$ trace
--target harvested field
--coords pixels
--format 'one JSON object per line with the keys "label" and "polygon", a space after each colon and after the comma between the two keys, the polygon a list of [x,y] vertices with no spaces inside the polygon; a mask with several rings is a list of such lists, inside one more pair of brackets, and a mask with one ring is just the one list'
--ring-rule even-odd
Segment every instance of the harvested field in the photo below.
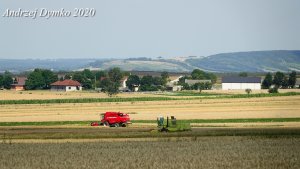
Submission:
{"label": "harvested field", "polygon": [[[21,91],[5,90],[0,90],[0,100],[26,100],[43,99],[41,100],[50,99],[68,99],[89,98],[109,98],[107,94],[103,93],[100,93],[92,91],[69,92],[55,92],[48,90]],[[159,97],[159,95],[157,95],[149,93],[121,93],[117,96],[122,98],[125,97]]]}
{"label": "harvested field", "polygon": [[0,154],[0,168],[4,169],[13,168],[17,168],[21,169],[26,168],[99,168],[159,168],[225,168],[285,168],[296,169],[300,167],[300,137],[278,137],[274,138],[260,137],[238,137],[240,136],[230,137],[226,136],[224,137],[203,137],[186,140],[178,139],[172,140],[148,141],[105,142],[83,143],[36,144],[31,143],[21,144],[0,144],[1,153]]}
{"label": "harvested field", "polygon": [[[245,90],[204,90],[205,93],[212,93],[227,94],[245,94]],[[300,92],[300,89],[296,88],[294,89],[280,89],[278,90],[280,94],[281,93],[294,92]],[[252,90],[251,94],[252,93],[268,93],[268,89],[263,89],[259,90]]]}
{"label": "harvested field", "polygon": [[208,99],[186,100],[155,101],[141,102],[121,102],[85,103],[76,103],[50,104],[10,105],[0,105],[0,121],[5,122],[43,121],[92,121],[99,120],[99,114],[108,111],[119,111],[129,113],[132,120],[155,120],[158,115],[168,116],[173,115],[180,119],[214,119],[259,118],[291,118],[300,117],[300,95],[295,96],[270,97],[252,98],[241,98],[219,99]]}
{"label": "harvested field", "polygon": [[[92,91],[70,92],[55,92],[47,90],[22,91],[4,90],[0,90],[0,100],[31,100],[38,99],[42,100],[51,99],[68,99],[89,98],[108,98],[108,96],[104,93],[100,93]],[[160,92],[157,93],[159,94],[144,92],[146,93],[142,93],[138,92],[140,93],[121,93],[116,96],[121,98],[140,97],[161,97]],[[203,94],[207,94],[205,93],[212,94],[246,94],[244,90],[230,90],[226,91],[222,90],[203,90]],[[280,93],[295,92],[300,92],[300,89],[280,89],[279,91]],[[252,93],[268,93],[267,90],[253,90]],[[164,96],[168,96],[170,95],[166,95]],[[196,93],[198,92],[193,91]]]}

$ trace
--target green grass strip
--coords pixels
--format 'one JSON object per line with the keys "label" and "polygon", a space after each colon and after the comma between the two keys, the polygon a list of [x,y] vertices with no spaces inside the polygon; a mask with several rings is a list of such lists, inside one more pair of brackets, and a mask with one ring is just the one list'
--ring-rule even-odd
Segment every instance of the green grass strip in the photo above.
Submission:
{"label": "green grass strip", "polygon": [[263,94],[265,93],[253,94],[249,94],[251,95],[245,94],[225,95],[210,96],[202,97],[193,97],[185,98],[187,97],[182,98],[170,97],[143,97],[123,98],[92,98],[72,99],[57,99],[37,100],[39,99],[33,100],[0,100],[0,105],[11,104],[44,104],[65,103],[86,103],[107,102],[130,102],[151,101],[159,101],[180,100],[192,100],[207,99],[211,99],[232,98],[244,98],[263,97],[267,97],[288,96],[293,96],[300,95],[300,93],[298,92],[287,92],[289,93]]}
{"label": "green grass strip", "polygon": [[[248,123],[267,122],[265,123],[272,122],[300,122],[300,117],[298,118],[267,118],[247,119],[198,119],[184,120],[180,120],[180,122],[187,123]],[[68,125],[90,126],[91,121],[50,121],[48,122],[0,122],[0,126],[49,126]],[[156,120],[132,120],[132,123],[156,123]]]}

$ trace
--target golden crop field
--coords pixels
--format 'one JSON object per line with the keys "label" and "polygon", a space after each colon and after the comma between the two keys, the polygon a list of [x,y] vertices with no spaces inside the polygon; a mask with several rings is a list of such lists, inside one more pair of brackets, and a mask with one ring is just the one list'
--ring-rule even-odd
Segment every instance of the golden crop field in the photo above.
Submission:
{"label": "golden crop field", "polygon": [[[44,99],[42,100],[49,99],[68,99],[89,98],[106,98],[110,97],[107,94],[103,93],[96,92],[90,91],[70,92],[56,92],[48,90],[24,91],[3,90],[1,91],[0,89],[0,100],[25,100]],[[150,97],[148,96],[155,97],[159,97],[159,95],[144,93],[121,93],[116,96],[118,97]]]}
{"label": "golden crop field", "polygon": [[81,103],[41,104],[16,104],[0,105],[0,122],[7,122],[46,121],[94,121],[100,118],[99,114],[108,111],[118,111],[130,114],[132,120],[155,120],[157,116],[174,116],[178,119],[224,119],[247,118],[287,118],[300,117],[300,95],[296,96],[267,97],[255,98],[249,98],[207,99],[187,100],[155,101],[122,102]]}
{"label": "golden crop field", "polygon": [[[0,90],[0,100],[23,100],[44,99],[68,99],[89,98],[108,98],[108,94],[102,93],[92,91],[70,92],[56,92],[48,90],[21,91],[5,90]],[[127,93],[119,93],[116,97],[126,98],[131,97],[161,97],[161,95],[157,94],[139,92],[137,93],[125,92]],[[245,94],[245,90],[204,90],[203,93],[210,93],[215,94],[213,93],[228,94]],[[300,92],[300,89],[280,89],[279,91],[280,93],[293,92]],[[266,90],[253,90],[252,93],[268,93],[268,91]]]}

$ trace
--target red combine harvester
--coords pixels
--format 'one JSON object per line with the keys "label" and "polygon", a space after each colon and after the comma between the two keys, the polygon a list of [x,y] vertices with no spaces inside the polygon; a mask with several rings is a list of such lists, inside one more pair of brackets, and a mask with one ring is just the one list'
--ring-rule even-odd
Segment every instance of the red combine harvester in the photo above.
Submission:
{"label": "red combine harvester", "polygon": [[103,125],[104,126],[117,127],[121,126],[122,127],[127,127],[129,123],[130,124],[131,124],[129,115],[124,113],[118,112],[107,112],[103,114],[101,114],[103,119],[99,122],[93,122],[92,121],[91,126],[99,126]]}

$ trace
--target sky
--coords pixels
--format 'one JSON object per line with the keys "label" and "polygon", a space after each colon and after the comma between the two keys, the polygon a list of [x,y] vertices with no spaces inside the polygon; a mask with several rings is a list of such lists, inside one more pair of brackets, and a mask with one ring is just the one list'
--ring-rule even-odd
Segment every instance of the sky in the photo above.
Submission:
{"label": "sky", "polygon": [[[83,0],[53,0],[49,1],[33,0],[0,0],[0,59],[25,59],[29,58],[36,59],[79,58],[112,58],[147,57],[155,58],[160,56],[164,58],[183,56],[206,56],[220,53],[246,51],[273,50],[300,50],[300,0],[294,0]],[[7,16],[7,11],[19,11],[37,11],[36,19],[29,17]],[[86,13],[89,17],[74,17],[76,9],[92,9],[97,12],[93,17]],[[71,12],[70,16],[46,18],[46,12],[63,10]]]}

